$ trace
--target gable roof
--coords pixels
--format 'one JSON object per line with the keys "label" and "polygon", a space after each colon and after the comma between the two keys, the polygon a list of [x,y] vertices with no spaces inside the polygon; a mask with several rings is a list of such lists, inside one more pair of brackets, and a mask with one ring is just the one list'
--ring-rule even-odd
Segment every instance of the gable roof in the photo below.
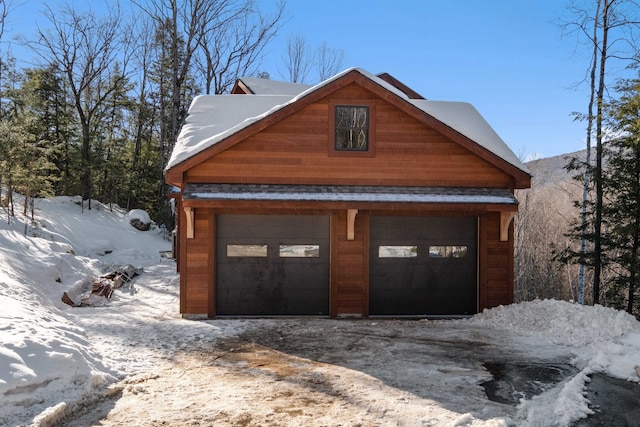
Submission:
{"label": "gable roof", "polygon": [[326,89],[343,82],[348,85],[352,79],[357,79],[379,93],[386,99],[412,112],[414,116],[438,126],[438,130],[465,142],[467,147],[478,148],[477,153],[493,155],[498,162],[505,162],[522,174],[530,177],[530,172],[471,104],[459,102],[437,101],[410,98],[405,92],[384,80],[364,70],[357,68],[350,68],[325,81],[313,86],[279,82],[275,84],[265,82],[248,81],[253,84],[250,90],[280,92],[279,94],[231,95],[204,95],[196,97],[193,101],[166,168],[165,173],[174,168],[182,169],[182,163],[214,147],[227,138],[287,109],[306,106],[305,100],[313,101],[316,96],[323,96]]}
{"label": "gable roof", "polygon": [[424,97],[391,75],[387,73],[382,73],[377,75],[377,77],[383,80],[397,88],[407,95],[410,99],[425,99]]}
{"label": "gable roof", "polygon": [[302,84],[298,83],[284,82],[261,78],[243,77],[238,79],[231,92],[233,94],[241,93],[259,95],[286,95],[295,96],[312,87],[312,85]]}

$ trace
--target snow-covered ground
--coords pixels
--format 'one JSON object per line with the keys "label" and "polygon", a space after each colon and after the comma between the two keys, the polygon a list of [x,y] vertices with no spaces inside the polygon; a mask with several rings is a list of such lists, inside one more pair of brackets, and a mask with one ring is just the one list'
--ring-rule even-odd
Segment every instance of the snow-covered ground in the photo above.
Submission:
{"label": "snow-covered ground", "polygon": [[[184,321],[178,313],[178,281],[174,262],[159,255],[171,247],[158,230],[138,231],[129,224],[130,214],[94,202],[93,210],[82,210],[77,198],[61,197],[36,202],[37,227],[30,226],[25,237],[23,220],[12,217],[9,225],[5,211],[0,211],[0,426],[46,426],[61,422],[71,425],[91,425],[104,418],[100,425],[162,425],[150,422],[150,417],[162,417],[171,425],[191,424],[226,425],[354,425],[481,426],[568,426],[591,413],[585,390],[591,374],[597,372],[632,382],[640,381],[635,367],[640,364],[640,322],[625,313],[598,306],[586,307],[559,301],[536,301],[492,309],[469,319],[450,321],[418,321],[299,319],[220,319],[209,321]],[[570,363],[575,369],[568,377],[511,407],[488,400],[480,384],[492,377],[479,360],[493,354],[541,362]],[[131,283],[116,290],[110,300],[91,298],[92,306],[72,307],[61,301],[64,291],[76,303],[82,300],[98,277],[127,263],[143,270]]]}

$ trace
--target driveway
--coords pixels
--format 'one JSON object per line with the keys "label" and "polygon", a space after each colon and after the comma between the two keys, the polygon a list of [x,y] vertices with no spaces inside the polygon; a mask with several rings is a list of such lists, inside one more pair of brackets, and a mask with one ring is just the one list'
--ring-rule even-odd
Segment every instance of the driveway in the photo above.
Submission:
{"label": "driveway", "polygon": [[[200,328],[210,328],[211,336],[199,333],[156,362],[154,367],[130,376],[112,388],[111,396],[88,408],[64,423],[69,426],[170,425],[252,426],[281,425],[301,426],[474,425],[508,425],[505,420],[522,418],[516,403],[490,400],[484,385],[495,379],[487,366],[511,364],[567,367],[561,375],[530,379],[538,383],[538,393],[551,388],[575,372],[568,365],[570,355],[564,348],[548,345],[533,352],[527,350],[527,343],[510,335],[466,327],[446,321],[292,319],[231,320],[195,322]],[[216,327],[221,326],[234,333],[219,334]],[[526,391],[513,389],[515,397]]]}

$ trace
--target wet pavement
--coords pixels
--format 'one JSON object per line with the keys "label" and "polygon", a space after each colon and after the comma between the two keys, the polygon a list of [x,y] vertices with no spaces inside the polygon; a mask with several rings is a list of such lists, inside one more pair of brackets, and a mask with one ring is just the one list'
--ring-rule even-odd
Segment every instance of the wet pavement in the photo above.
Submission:
{"label": "wet pavement", "polygon": [[482,384],[489,399],[496,402],[514,405],[519,404],[521,399],[529,399],[550,389],[566,378],[576,374],[577,370],[569,365],[561,364],[523,363],[487,362],[484,366],[493,375],[493,380],[486,382]]}
{"label": "wet pavement", "polygon": [[[575,423],[573,427],[636,427],[640,426],[640,384],[633,382],[612,378],[601,374],[593,374],[591,383],[587,387],[587,399],[591,402],[590,407],[595,413],[588,418]],[[601,408],[607,408],[603,411]]]}
{"label": "wet pavement", "polygon": [[[493,379],[482,384],[489,399],[496,402],[517,406],[522,398],[529,399],[546,391],[565,379],[576,374],[577,370],[570,365],[558,364],[544,364],[497,362],[486,362],[485,367],[492,374]],[[640,427],[640,384],[633,382],[612,378],[602,374],[592,374],[590,382],[587,386],[587,397],[594,414],[573,424],[573,427]]]}

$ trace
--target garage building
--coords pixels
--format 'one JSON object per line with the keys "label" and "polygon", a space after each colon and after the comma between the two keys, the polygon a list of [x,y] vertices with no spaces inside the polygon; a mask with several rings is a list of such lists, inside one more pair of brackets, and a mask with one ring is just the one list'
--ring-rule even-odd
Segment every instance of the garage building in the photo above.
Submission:
{"label": "garage building", "polygon": [[513,190],[530,187],[531,176],[526,168],[474,108],[466,103],[427,100],[388,74],[374,75],[354,67],[314,86],[250,78],[239,79],[231,94],[199,96],[193,101],[166,170],[166,181],[180,189],[176,196],[177,234],[176,255],[180,280],[180,312],[186,317],[301,315],[328,316],[463,316],[513,301],[513,221],[518,205]]}

